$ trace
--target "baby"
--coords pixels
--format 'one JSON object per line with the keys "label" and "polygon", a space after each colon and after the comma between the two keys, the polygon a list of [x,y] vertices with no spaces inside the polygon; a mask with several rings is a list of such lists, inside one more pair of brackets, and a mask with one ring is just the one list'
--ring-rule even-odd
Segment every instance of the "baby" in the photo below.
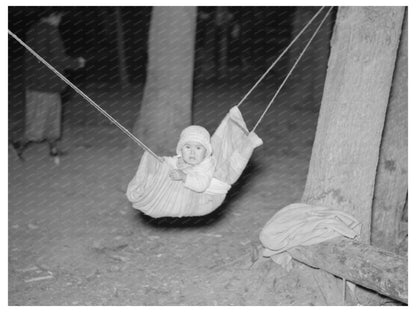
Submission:
{"label": "baby", "polygon": [[203,192],[208,188],[213,177],[216,163],[214,158],[211,156],[212,150],[209,133],[204,127],[193,125],[184,129],[181,134],[176,148],[177,156],[171,157],[164,157],[164,159],[168,164],[174,168],[169,172],[169,176],[172,180],[184,182],[184,186],[196,192]]}

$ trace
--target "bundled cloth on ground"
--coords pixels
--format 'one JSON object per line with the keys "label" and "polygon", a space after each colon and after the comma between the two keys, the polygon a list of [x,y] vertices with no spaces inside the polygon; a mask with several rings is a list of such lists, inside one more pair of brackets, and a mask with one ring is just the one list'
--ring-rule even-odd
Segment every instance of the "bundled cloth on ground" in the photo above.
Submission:
{"label": "bundled cloth on ground", "polygon": [[183,182],[171,180],[168,175],[172,167],[166,162],[160,162],[147,152],[143,154],[136,174],[129,184],[126,194],[133,207],[154,218],[167,217],[199,216],[209,214],[221,205],[225,198],[228,191],[241,175],[247,164],[255,148],[264,142],[253,132],[249,132],[241,113],[237,107],[233,107],[222,121],[211,138],[211,143],[216,164],[214,176],[207,190],[203,192],[195,192],[185,187]]}
{"label": "bundled cloth on ground", "polygon": [[289,270],[291,267],[291,256],[285,251],[297,246],[306,246],[316,244],[336,237],[343,236],[351,239],[356,237],[360,234],[361,228],[361,224],[354,218],[347,213],[319,206],[313,206],[301,203],[294,203],[278,211],[265,225],[260,234],[260,240],[264,247],[263,256],[270,257],[277,263]]}

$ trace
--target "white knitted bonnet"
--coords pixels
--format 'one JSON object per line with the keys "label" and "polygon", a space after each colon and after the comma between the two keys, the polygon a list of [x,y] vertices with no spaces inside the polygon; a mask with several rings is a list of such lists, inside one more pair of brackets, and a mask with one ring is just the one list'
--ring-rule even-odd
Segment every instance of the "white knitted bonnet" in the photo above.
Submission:
{"label": "white knitted bonnet", "polygon": [[180,152],[184,144],[188,142],[197,142],[204,146],[207,150],[206,157],[210,156],[212,153],[212,149],[210,141],[210,135],[208,131],[203,127],[196,125],[191,125],[183,130],[181,133],[180,138],[177,145],[176,151],[179,156]]}

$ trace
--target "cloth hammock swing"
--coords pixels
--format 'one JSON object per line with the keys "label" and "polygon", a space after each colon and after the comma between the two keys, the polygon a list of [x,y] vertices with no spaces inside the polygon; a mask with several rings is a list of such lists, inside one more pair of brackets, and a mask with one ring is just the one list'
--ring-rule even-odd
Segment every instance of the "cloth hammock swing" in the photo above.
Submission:
{"label": "cloth hammock swing", "polygon": [[174,181],[169,178],[168,173],[172,168],[155,154],[150,149],[71,82],[9,30],[9,34],[14,38],[57,75],[133,140],[145,150],[136,173],[127,188],[126,194],[133,207],[154,218],[169,217],[202,216],[210,213],[222,204],[228,191],[241,175],[247,164],[255,148],[262,145],[263,141],[254,132],[305,52],[333,8],[331,6],[307,43],[259,119],[253,129],[249,131],[241,113],[239,107],[314,20],[325,7],[321,7],[318,11],[254,85],[238,104],[230,109],[229,113],[224,118],[212,136],[211,143],[216,164],[214,176],[209,187],[205,192],[199,193],[186,188],[181,181]]}
{"label": "cloth hammock swing", "polygon": [[[263,142],[254,131],[257,127],[309,45],[326,18],[326,15],[292,67],[290,71],[251,132],[248,129],[239,108],[242,103],[274,66],[295,41],[297,36],[240,102],[239,104],[231,108],[211,137],[211,143],[215,160],[217,164],[211,184],[205,192],[199,193],[186,188],[182,182],[171,180],[168,175],[171,168],[168,163],[160,162],[146,152],[143,155],[136,174],[129,184],[126,194],[133,207],[154,218],[167,217],[201,216],[209,214],[222,204],[228,191],[241,175],[247,164],[255,148],[263,144]],[[307,24],[299,35],[307,28]],[[310,22],[321,12],[319,11]]]}
{"label": "cloth hammock swing", "polygon": [[217,165],[214,172],[214,176],[207,190],[201,193],[186,188],[182,182],[171,180],[168,175],[171,168],[167,162],[160,162],[146,152],[143,155],[136,174],[129,184],[126,194],[133,207],[154,218],[165,217],[199,216],[208,214],[221,205],[233,183],[240,177],[250,158],[254,149],[264,142],[253,132],[249,133],[241,113],[237,107],[233,107],[223,120],[211,138],[213,153]]}

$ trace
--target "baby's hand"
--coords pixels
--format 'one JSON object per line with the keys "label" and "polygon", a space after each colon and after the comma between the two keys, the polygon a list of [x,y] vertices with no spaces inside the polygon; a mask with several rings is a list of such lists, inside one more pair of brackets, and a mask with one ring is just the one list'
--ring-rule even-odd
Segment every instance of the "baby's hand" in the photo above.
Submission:
{"label": "baby's hand", "polygon": [[177,164],[178,167],[182,167],[186,164],[185,163],[182,157],[180,157],[179,159],[178,157]]}
{"label": "baby's hand", "polygon": [[169,172],[169,176],[172,180],[179,181],[185,181],[186,177],[186,175],[182,170],[174,169]]}

